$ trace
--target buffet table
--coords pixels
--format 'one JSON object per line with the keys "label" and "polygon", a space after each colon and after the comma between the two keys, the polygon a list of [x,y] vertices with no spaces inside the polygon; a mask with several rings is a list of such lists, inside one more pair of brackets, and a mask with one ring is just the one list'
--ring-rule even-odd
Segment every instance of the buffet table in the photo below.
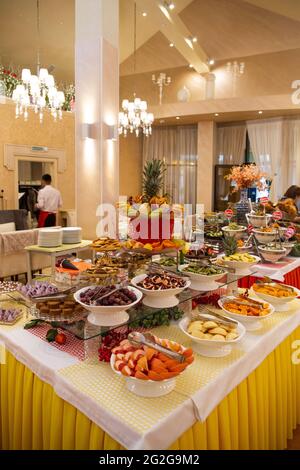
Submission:
{"label": "buffet table", "polygon": [[[99,363],[96,358],[81,361],[70,355],[55,348],[23,329],[24,320],[11,327],[0,326],[0,339],[7,349],[6,362],[0,366],[1,405],[0,448],[5,449],[157,449],[283,449],[300,419],[300,365],[292,364],[293,342],[300,339],[300,300],[294,300],[289,312],[277,313],[264,321],[262,329],[252,333],[248,332],[242,343],[228,356],[221,358],[207,358],[196,355],[196,361],[178,378],[175,390],[168,395],[154,399],[137,397],[126,390],[124,380],[113,373],[108,364]],[[170,327],[159,327],[154,331],[161,337],[169,337],[187,346],[189,341],[175,324]]]}

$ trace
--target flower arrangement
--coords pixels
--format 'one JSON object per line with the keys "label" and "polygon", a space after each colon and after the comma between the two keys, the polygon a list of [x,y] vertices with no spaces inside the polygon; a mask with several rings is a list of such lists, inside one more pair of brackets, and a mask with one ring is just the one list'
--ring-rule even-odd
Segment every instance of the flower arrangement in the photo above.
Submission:
{"label": "flower arrangement", "polygon": [[236,187],[233,190],[233,192],[243,189],[245,189],[256,186],[260,190],[264,190],[266,186],[264,179],[267,175],[260,170],[255,164],[244,164],[246,165],[237,166],[233,167],[228,175],[225,176],[225,178],[236,183]]}
{"label": "flower arrangement", "polygon": [[3,94],[6,96],[11,98],[12,96],[13,91],[20,82],[18,78],[16,73],[2,66],[0,66],[0,85],[1,83],[3,88],[4,86]]}

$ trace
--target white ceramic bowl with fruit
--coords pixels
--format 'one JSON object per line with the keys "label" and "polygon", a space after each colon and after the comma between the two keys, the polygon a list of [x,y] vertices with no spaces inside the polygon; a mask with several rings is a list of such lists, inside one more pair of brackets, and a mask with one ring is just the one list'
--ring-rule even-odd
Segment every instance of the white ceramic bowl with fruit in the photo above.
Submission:
{"label": "white ceramic bowl with fruit", "polygon": [[282,242],[282,246],[285,248],[286,252],[285,256],[288,256],[291,252],[293,248],[296,244],[296,242],[294,241],[285,241],[287,242]]}
{"label": "white ceramic bowl with fruit", "polygon": [[262,229],[255,229],[254,228],[253,233],[257,241],[262,244],[267,244],[272,242],[276,239],[277,233],[275,230],[269,231],[265,231]]}
{"label": "white ceramic bowl with fruit", "polygon": [[270,214],[259,215],[250,213],[249,212],[246,216],[248,223],[252,225],[255,228],[265,227],[269,225],[271,218],[272,220],[272,215]]}
{"label": "white ceramic bowl with fruit", "polygon": [[177,306],[180,300],[175,296],[191,286],[191,281],[187,278],[178,278],[184,280],[184,285],[181,287],[172,288],[168,289],[161,289],[153,290],[145,288],[141,285],[145,279],[149,276],[146,274],[142,274],[133,278],[131,281],[132,284],[135,288],[140,290],[144,296],[143,300],[143,304],[150,307],[157,308],[167,308]]}
{"label": "white ceramic bowl with fruit", "polygon": [[137,289],[131,286],[128,286],[123,289],[127,289],[133,294],[130,294],[135,300],[128,304],[124,305],[93,305],[88,303],[89,301],[87,295],[88,291],[94,290],[100,286],[89,286],[81,289],[77,291],[74,295],[74,299],[87,310],[90,312],[88,316],[88,321],[93,324],[99,326],[106,326],[111,327],[120,325],[125,323],[128,321],[129,317],[127,310],[133,307],[141,301],[142,297],[142,293]]}
{"label": "white ceramic bowl with fruit", "polygon": [[[219,305],[228,317],[230,317],[242,323],[248,331],[254,331],[260,329],[262,325],[261,321],[268,318],[273,314],[275,310],[273,306],[269,302],[257,301],[264,307],[261,311],[261,315],[248,315],[240,313],[235,313],[229,309],[230,307],[226,308],[227,303],[230,306],[230,302],[234,303],[236,301],[236,297],[232,296],[228,296],[222,298],[218,301]],[[251,303],[251,298],[248,298],[249,302]],[[257,313],[259,310],[257,307]]]}
{"label": "white ceramic bowl with fruit", "polygon": [[226,226],[222,227],[223,234],[233,237],[238,240],[239,239],[243,237],[247,230],[247,227],[233,223]]}
{"label": "white ceramic bowl with fruit", "polygon": [[[198,353],[203,356],[210,357],[222,357],[227,355],[231,353],[233,346],[242,341],[246,331],[244,326],[240,322],[236,325],[235,330],[237,336],[233,339],[226,339],[222,340],[214,339],[214,336],[212,334],[210,339],[204,339],[200,337],[205,335],[197,331],[196,324],[195,326],[196,330],[190,329],[191,332],[189,332],[190,325],[196,322],[197,320],[192,321],[189,317],[185,317],[180,321],[179,326],[183,333],[192,340],[193,344],[193,349]],[[208,323],[209,321],[212,325],[214,323],[219,327],[216,319],[212,316],[201,312],[201,317],[206,318]]]}
{"label": "white ceramic bowl with fruit", "polygon": [[286,250],[283,246],[282,248],[278,247],[274,247],[266,245],[258,245],[258,250],[261,254],[265,261],[272,262],[270,263],[275,263],[281,259],[282,258],[286,256]]}
{"label": "white ceramic bowl with fruit", "polygon": [[223,264],[229,268],[235,270],[235,275],[250,275],[253,273],[250,269],[255,265],[260,262],[260,258],[258,256],[247,253],[236,253],[228,256],[223,254],[218,256],[217,259]]}
{"label": "white ceramic bowl with fruit", "polygon": [[191,288],[203,292],[217,290],[220,286],[217,282],[224,277],[227,273],[226,269],[215,266],[200,266],[196,264],[186,264],[179,268],[182,273],[187,276],[191,279]]}
{"label": "white ceramic bowl with fruit", "polygon": [[[157,352],[148,347],[146,351],[143,347],[138,349],[130,345],[127,340],[123,340],[119,346],[113,349],[113,353],[110,362],[113,372],[125,379],[126,386],[129,391],[141,397],[153,398],[165,395],[169,393],[175,388],[176,382],[176,377],[182,374],[189,365],[193,362],[194,358],[192,350],[184,347],[172,341],[166,340],[160,340],[168,343],[168,348],[175,351],[169,345],[176,345],[176,351],[184,355],[186,351],[191,354],[184,365],[174,362],[173,366],[161,361],[161,355]],[[169,370],[173,368],[173,372]]]}

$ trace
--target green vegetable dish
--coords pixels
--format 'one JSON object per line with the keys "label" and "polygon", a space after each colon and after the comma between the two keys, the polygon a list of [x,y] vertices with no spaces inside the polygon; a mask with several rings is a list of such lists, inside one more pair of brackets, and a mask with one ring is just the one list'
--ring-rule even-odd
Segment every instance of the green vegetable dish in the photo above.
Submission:
{"label": "green vegetable dish", "polygon": [[177,266],[177,262],[176,259],[172,258],[164,258],[159,260],[159,264],[163,266],[170,267]]}
{"label": "green vegetable dish", "polygon": [[224,270],[218,267],[212,266],[208,266],[206,267],[192,264],[183,269],[183,272],[188,272],[196,274],[204,275],[209,276],[221,274],[225,274]]}

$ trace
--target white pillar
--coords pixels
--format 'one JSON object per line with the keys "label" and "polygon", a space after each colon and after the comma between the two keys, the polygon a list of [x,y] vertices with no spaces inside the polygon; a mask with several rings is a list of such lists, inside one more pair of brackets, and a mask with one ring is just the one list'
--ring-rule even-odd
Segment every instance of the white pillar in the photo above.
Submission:
{"label": "white pillar", "polygon": [[104,203],[116,204],[119,194],[119,172],[118,141],[110,139],[108,126],[114,126],[117,131],[118,118],[119,96],[119,0],[76,0],[75,19],[75,83],[76,91],[75,130],[76,140],[75,144],[76,162],[76,199],[77,221],[78,225],[83,227],[83,233],[85,238],[95,238],[97,226],[96,210],[99,204]]}
{"label": "white pillar", "polygon": [[198,153],[197,176],[197,204],[204,204],[204,211],[207,212],[212,210],[213,202],[214,178],[215,145],[216,133],[216,123],[213,121],[200,121],[198,124]]}
{"label": "white pillar", "polygon": [[205,95],[205,99],[214,99],[215,97],[215,84],[216,76],[213,74],[215,73],[208,73],[204,75],[205,81],[206,79]]}

